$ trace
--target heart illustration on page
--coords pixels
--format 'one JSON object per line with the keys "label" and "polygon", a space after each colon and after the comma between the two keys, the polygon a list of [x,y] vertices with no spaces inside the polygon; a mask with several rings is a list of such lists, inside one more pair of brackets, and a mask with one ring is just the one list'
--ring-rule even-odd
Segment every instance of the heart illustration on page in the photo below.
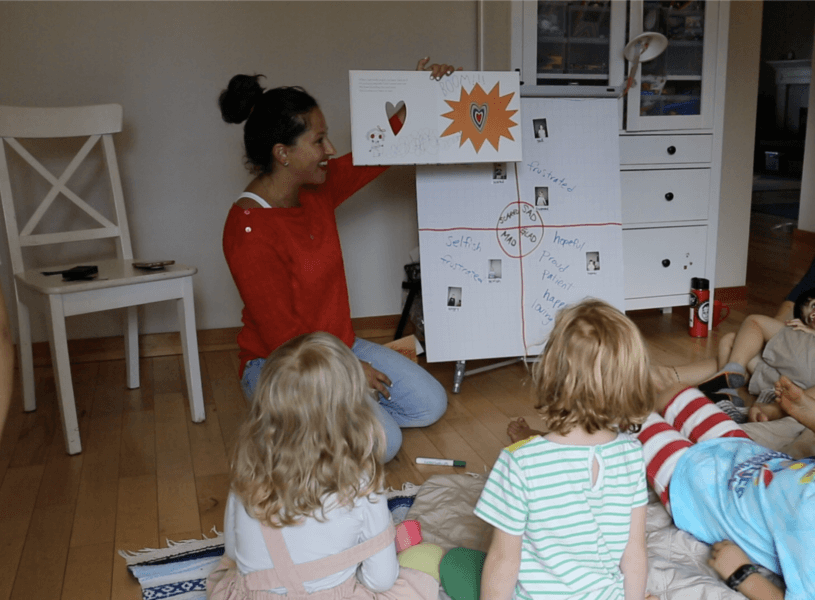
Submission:
{"label": "heart illustration on page", "polygon": [[488,106],[487,104],[478,105],[474,103],[471,103],[470,108],[470,115],[473,123],[480,133],[482,132],[485,124],[486,123]]}
{"label": "heart illustration on page", "polygon": [[[398,101],[395,105],[390,102],[386,102],[386,106],[385,104],[387,118],[390,124],[391,118],[397,113],[404,108],[405,112],[403,126],[407,119],[407,113],[406,106],[404,101]],[[393,134],[397,136],[397,132],[393,130],[393,126],[391,123],[390,126]]]}

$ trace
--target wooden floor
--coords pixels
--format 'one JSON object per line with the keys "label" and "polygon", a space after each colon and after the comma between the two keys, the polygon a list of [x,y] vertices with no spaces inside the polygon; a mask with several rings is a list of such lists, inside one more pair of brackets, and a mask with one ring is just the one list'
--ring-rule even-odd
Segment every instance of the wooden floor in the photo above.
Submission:
{"label": "wooden floor", "polygon": [[[142,360],[142,388],[126,391],[123,360],[73,365],[84,452],[71,458],[65,454],[50,368],[37,369],[38,411],[24,414],[17,396],[0,447],[0,600],[51,600],[140,599],[140,589],[116,551],[165,546],[167,540],[195,539],[221,525],[228,484],[228,455],[245,407],[238,383],[236,353],[224,351],[201,353],[207,420],[201,424],[192,424],[182,382],[183,370],[179,357]],[[465,378],[460,395],[449,394],[449,407],[443,419],[427,429],[405,430],[403,450],[388,466],[388,484],[399,489],[405,481],[419,484],[432,474],[453,472],[450,468],[414,465],[416,456],[436,456],[467,460],[467,471],[486,472],[509,440],[505,432],[508,419],[521,415],[533,420],[524,365],[517,364]],[[736,329],[747,313],[773,314],[780,301],[807,268],[815,249],[779,227],[783,219],[753,214],[747,282],[750,292],[747,304],[734,307],[731,316],[708,339],[694,339],[687,335],[687,309],[676,309],[671,315],[655,310],[630,313],[647,338],[656,362],[677,365],[714,355],[718,336]],[[451,362],[427,366],[450,391],[454,369]]]}

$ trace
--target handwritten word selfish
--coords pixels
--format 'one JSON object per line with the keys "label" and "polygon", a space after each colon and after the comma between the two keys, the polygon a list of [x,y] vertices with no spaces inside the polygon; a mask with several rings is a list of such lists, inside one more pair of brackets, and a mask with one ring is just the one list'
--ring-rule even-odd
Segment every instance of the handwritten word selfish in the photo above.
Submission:
{"label": "handwritten word selfish", "polygon": [[459,237],[449,236],[448,237],[446,245],[449,247],[465,249],[475,252],[481,252],[481,242],[473,240],[472,236],[465,236],[463,235]]}

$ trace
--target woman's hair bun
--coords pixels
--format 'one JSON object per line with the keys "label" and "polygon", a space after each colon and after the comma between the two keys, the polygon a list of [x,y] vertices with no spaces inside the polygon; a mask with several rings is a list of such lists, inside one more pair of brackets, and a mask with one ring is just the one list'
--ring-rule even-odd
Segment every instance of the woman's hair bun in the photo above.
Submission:
{"label": "woman's hair bun", "polygon": [[248,118],[255,104],[264,92],[259,83],[259,78],[264,75],[248,75],[240,74],[232,77],[227,88],[222,91],[219,97],[219,105],[224,122],[236,124],[241,123]]}

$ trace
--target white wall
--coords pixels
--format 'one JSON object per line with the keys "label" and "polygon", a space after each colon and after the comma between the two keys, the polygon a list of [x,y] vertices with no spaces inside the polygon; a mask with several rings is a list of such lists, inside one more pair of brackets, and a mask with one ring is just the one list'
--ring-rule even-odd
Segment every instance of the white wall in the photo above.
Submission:
{"label": "white wall", "polygon": [[[815,232],[815,125],[808,118],[805,133],[805,146],[803,164],[798,225],[799,229],[810,232]],[[808,111],[815,115],[815,94],[809,94]],[[815,63],[815,48],[813,54],[813,63]]]}
{"label": "white wall", "polygon": [[[264,73],[267,86],[301,85],[319,100],[328,121],[331,139],[341,154],[350,150],[348,69],[412,69],[422,55],[472,69],[476,67],[476,1],[426,2],[365,1],[300,2],[0,2],[0,105],[56,106],[117,102],[124,106],[125,129],[116,139],[136,257],[171,258],[200,268],[195,283],[198,329],[238,326],[242,305],[220,250],[222,229],[229,206],[250,179],[242,165],[242,128],[221,122],[216,96],[235,73]],[[394,167],[337,211],[354,317],[400,313],[404,264],[409,262],[408,252],[418,244],[413,167]],[[72,338],[119,334],[119,323],[111,319],[75,317],[68,326]],[[154,306],[143,309],[142,333],[162,332],[177,329],[173,307]],[[3,232],[0,274],[7,298],[11,300],[10,271]],[[35,339],[45,339],[44,329],[35,325]]]}
{"label": "white wall", "polygon": [[727,65],[721,189],[719,213],[716,273],[716,287],[745,286],[749,235],[758,86],[761,28],[763,3],[751,1],[733,1],[730,5],[730,11]]}

